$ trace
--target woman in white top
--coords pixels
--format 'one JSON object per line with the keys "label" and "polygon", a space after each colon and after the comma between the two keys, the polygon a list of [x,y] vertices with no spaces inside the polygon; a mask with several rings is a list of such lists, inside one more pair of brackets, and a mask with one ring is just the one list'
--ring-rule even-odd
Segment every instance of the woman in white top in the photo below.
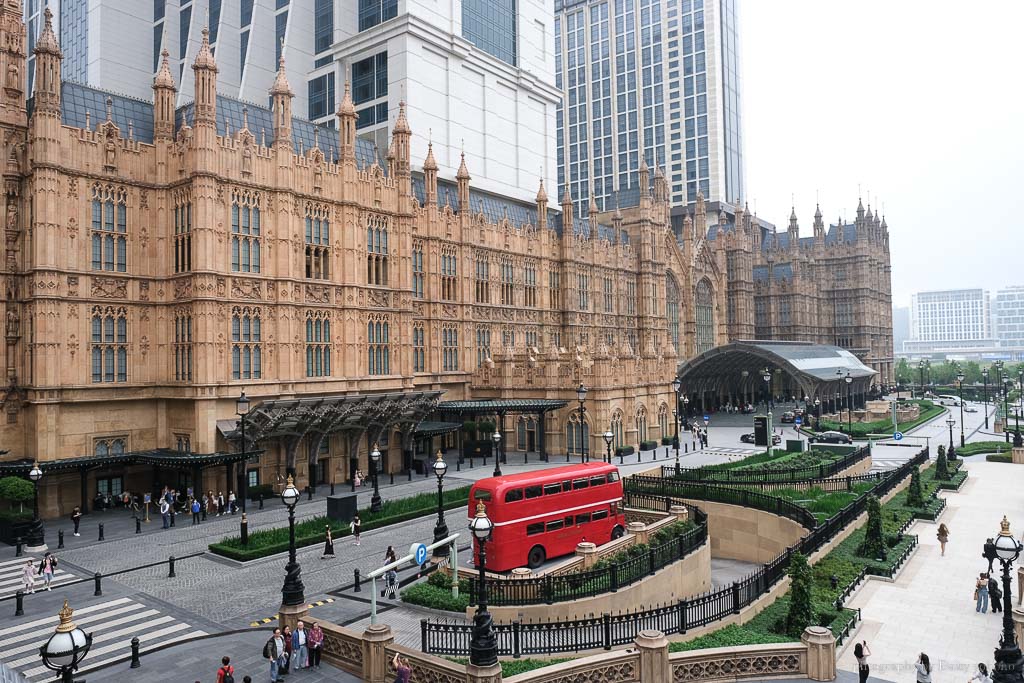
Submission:
{"label": "woman in white top", "polygon": [[33,559],[28,559],[23,567],[22,580],[24,591],[22,592],[31,593],[35,593],[34,589],[36,570],[33,564]]}
{"label": "woman in white top", "polygon": [[917,683],[931,683],[930,668],[930,662],[928,656],[922,652],[919,657],[915,665],[916,671],[916,677]]}
{"label": "woman in white top", "polygon": [[870,669],[867,660],[871,653],[866,641],[861,641],[863,642],[855,644],[854,653],[858,666],[859,683],[866,683],[869,676]]}
{"label": "woman in white top", "polygon": [[968,683],[991,683],[992,679],[989,677],[987,666],[983,663],[979,663],[977,671],[971,679],[969,679]]}

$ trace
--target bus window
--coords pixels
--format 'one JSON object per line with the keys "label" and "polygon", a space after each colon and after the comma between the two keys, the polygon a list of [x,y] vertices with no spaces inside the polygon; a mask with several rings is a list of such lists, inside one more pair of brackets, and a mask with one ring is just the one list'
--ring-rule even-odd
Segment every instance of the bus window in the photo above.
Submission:
{"label": "bus window", "polygon": [[528,536],[540,534],[544,532],[545,526],[543,522],[527,525],[526,529],[526,533]]}
{"label": "bus window", "polygon": [[582,514],[576,515],[575,520],[576,524],[578,525],[590,522],[591,520],[591,513],[584,513]]}
{"label": "bus window", "polygon": [[590,486],[598,486],[606,483],[605,475],[600,476],[595,476],[590,478]]}
{"label": "bus window", "polygon": [[511,489],[506,492],[505,497],[505,503],[515,502],[519,501],[523,499],[523,493],[522,489]]}
{"label": "bus window", "polygon": [[608,477],[608,481],[609,483],[613,483],[619,481],[619,473],[617,472],[612,472],[607,475]]}
{"label": "bus window", "polygon": [[483,501],[490,502],[492,499],[492,494],[490,490],[477,489],[474,493],[475,498],[477,502]]}
{"label": "bus window", "polygon": [[540,485],[536,485],[534,486],[530,486],[525,488],[525,497],[528,499],[540,497],[542,494],[543,487]]}
{"label": "bus window", "polygon": [[572,527],[574,523],[574,517],[571,515],[564,517],[564,525],[567,527]]}
{"label": "bus window", "polygon": [[587,488],[589,484],[588,478],[582,478],[580,479],[573,480],[572,485],[574,490],[577,490]]}
{"label": "bus window", "polygon": [[547,523],[547,531],[549,532],[562,529],[563,527],[563,520],[555,520]]}
{"label": "bus window", "polygon": [[609,514],[607,510],[600,510],[592,513],[591,520],[596,521],[607,518]]}
{"label": "bus window", "polygon": [[560,493],[562,490],[561,484],[557,482],[550,484],[545,484],[543,488],[545,495],[551,495]]}
{"label": "bus window", "polygon": [[568,480],[562,482],[562,491],[564,492],[568,492],[572,490],[572,482]]}

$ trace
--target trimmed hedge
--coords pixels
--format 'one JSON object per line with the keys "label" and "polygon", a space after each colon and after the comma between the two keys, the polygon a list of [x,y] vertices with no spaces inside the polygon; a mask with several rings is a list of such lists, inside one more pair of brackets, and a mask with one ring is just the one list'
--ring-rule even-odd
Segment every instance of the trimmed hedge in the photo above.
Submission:
{"label": "trimmed hedge", "polygon": [[648,440],[640,442],[640,448],[641,452],[644,451],[655,450],[658,446],[658,442],[653,440]]}
{"label": "trimmed hedge", "polygon": [[1009,454],[1013,444],[1002,441],[989,440],[991,441],[984,441],[968,443],[962,447],[956,448],[956,455],[962,457],[968,457],[979,454],[996,453],[1004,453]]}
{"label": "trimmed hedge", "polygon": [[673,440],[672,436],[671,438],[666,436],[661,438],[661,445],[671,445]]}
{"label": "trimmed hedge", "polygon": [[[847,421],[836,422],[822,420],[818,426],[818,431],[838,431],[849,434],[856,438],[866,438],[870,435],[879,434],[891,434],[894,430],[892,420],[886,420],[854,424],[850,428]],[[918,419],[903,423],[899,423],[899,430],[905,432],[918,426],[943,413],[945,409],[927,400],[914,401],[922,408]]]}
{"label": "trimmed hedge", "polygon": [[[508,678],[515,675],[531,671],[545,667],[574,660],[571,658],[555,658],[546,660],[540,659],[524,658],[526,659],[514,659],[498,660],[501,666],[503,678]],[[469,663],[468,658],[459,658],[447,657],[446,659],[455,663],[465,665]]]}
{"label": "trimmed hedge", "polygon": [[400,596],[402,601],[433,609],[457,612],[464,612],[469,605],[469,582],[465,579],[459,579],[459,596],[453,596],[451,590],[451,576],[443,571],[433,571],[426,581],[415,583],[402,590]]}
{"label": "trimmed hedge", "polygon": [[1012,455],[1009,453],[1002,453],[1000,454],[990,454],[986,455],[986,461],[990,462],[1005,463],[1012,463]]}
{"label": "trimmed hedge", "polygon": [[[240,561],[247,561],[276,554],[288,550],[288,526],[259,530],[249,533],[249,545],[243,546],[239,536],[228,537],[208,546],[212,553]],[[368,507],[359,511],[363,532],[433,514],[437,512],[437,495],[433,493],[423,493],[413,496],[384,502],[380,513],[371,513]],[[350,534],[349,526],[329,519],[325,516],[318,516],[297,523],[295,528],[296,546],[300,548],[324,542],[325,526],[330,524],[332,535],[335,540]],[[449,510],[467,505],[470,486],[445,490],[443,494],[443,508]]]}
{"label": "trimmed hedge", "polygon": [[633,454],[635,451],[633,446],[623,446],[615,448],[615,456],[627,456]]}
{"label": "trimmed hedge", "polygon": [[269,499],[275,497],[275,494],[273,490],[273,486],[269,484],[260,484],[248,488],[249,501],[257,501],[262,493],[264,499]]}

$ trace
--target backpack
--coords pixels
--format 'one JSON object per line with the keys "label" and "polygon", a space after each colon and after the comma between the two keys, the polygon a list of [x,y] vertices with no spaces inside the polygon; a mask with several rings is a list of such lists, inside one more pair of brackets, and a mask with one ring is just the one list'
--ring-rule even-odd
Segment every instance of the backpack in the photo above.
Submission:
{"label": "backpack", "polygon": [[222,683],[235,683],[232,673],[223,667],[221,667],[221,671],[223,674]]}
{"label": "backpack", "polygon": [[271,638],[265,643],[262,654],[264,658],[269,659],[271,658],[271,644],[273,639]]}

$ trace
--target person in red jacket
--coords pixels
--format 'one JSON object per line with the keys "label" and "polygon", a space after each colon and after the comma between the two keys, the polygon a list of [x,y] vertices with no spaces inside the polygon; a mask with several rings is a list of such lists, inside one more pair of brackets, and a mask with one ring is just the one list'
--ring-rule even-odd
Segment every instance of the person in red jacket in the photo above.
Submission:
{"label": "person in red jacket", "polygon": [[222,659],[222,666],[218,669],[216,683],[234,683],[234,670],[230,663],[230,657],[224,656]]}

